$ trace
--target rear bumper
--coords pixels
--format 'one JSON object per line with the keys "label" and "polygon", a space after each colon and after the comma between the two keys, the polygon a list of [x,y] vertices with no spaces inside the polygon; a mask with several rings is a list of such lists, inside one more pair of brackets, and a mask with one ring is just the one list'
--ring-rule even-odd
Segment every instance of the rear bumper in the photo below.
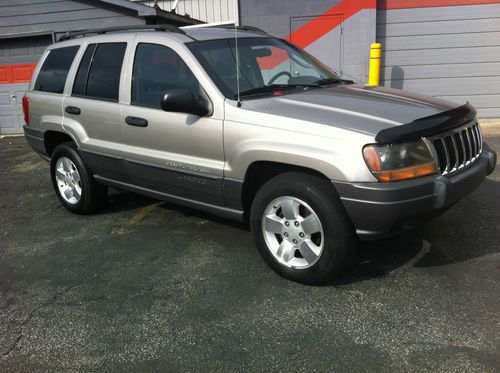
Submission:
{"label": "rear bumper", "polygon": [[353,183],[333,182],[350,217],[356,229],[358,236],[363,239],[376,239],[395,234],[413,228],[423,221],[438,215],[478,187],[486,177],[494,170],[496,163],[496,153],[491,150],[484,143],[484,148],[479,158],[471,165],[462,171],[450,177],[444,176],[429,176],[411,180],[396,182]]}
{"label": "rear bumper", "polygon": [[23,128],[26,140],[33,150],[43,158],[49,160],[50,158],[46,151],[44,140],[44,136],[45,132],[41,130],[24,125],[23,124]]}

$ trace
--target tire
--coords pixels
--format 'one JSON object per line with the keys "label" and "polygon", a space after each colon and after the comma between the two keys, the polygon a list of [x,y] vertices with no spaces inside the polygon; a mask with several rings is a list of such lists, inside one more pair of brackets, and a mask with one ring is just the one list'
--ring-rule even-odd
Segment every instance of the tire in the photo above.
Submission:
{"label": "tire", "polygon": [[107,195],[107,187],[96,183],[90,171],[85,165],[78,153],[75,144],[71,142],[66,142],[56,147],[52,155],[50,168],[53,187],[62,205],[71,212],[78,214],[89,214],[95,211],[105,203]]}
{"label": "tire", "polygon": [[329,181],[320,177],[300,172],[287,172],[271,179],[259,189],[253,201],[250,214],[250,224],[260,254],[272,269],[285,278],[305,284],[316,285],[328,284],[336,277],[348,269],[356,257],[358,240],[353,226],[334,188]]}

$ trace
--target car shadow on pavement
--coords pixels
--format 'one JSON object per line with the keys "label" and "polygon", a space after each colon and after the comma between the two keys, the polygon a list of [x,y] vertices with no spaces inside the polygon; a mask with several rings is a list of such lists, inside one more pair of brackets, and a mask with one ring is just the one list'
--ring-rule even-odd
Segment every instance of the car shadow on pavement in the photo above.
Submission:
{"label": "car shadow on pavement", "polygon": [[141,195],[125,191],[117,190],[113,188],[109,188],[107,201],[105,206],[101,209],[94,213],[97,215],[109,214],[128,211],[138,209],[154,203],[158,203],[158,200]]}
{"label": "car shadow on pavement", "polygon": [[334,281],[335,286],[364,281],[402,271],[425,267],[443,266],[475,259],[500,251],[500,231],[499,227],[500,215],[500,182],[487,178],[476,192],[462,200],[442,215],[425,223],[420,227],[393,237],[377,241],[360,243],[358,264],[350,271],[341,277]]}
{"label": "car shadow on pavement", "polygon": [[[489,178],[471,195],[466,197],[442,215],[425,223],[420,227],[393,237],[377,241],[360,242],[358,261],[353,269],[334,281],[331,285],[342,285],[364,281],[420,267],[441,266],[466,261],[500,251],[500,231],[497,223],[500,219],[500,183]],[[106,214],[137,209],[155,203],[159,203],[158,207],[175,211],[185,217],[208,220],[214,223],[249,231],[247,224],[226,219],[201,211],[127,192],[111,190],[108,205],[99,213]]]}

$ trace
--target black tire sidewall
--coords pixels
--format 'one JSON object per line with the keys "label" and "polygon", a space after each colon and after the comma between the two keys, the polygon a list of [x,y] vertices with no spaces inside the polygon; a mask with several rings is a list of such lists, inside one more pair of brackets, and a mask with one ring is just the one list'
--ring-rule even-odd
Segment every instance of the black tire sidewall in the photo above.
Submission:
{"label": "black tire sidewall", "polygon": [[[85,214],[90,213],[93,209],[93,200],[95,197],[95,182],[90,172],[77,152],[76,147],[71,143],[65,143],[56,147],[52,155],[50,167],[52,183],[55,191],[62,205],[72,212],[79,214]],[[76,167],[80,176],[82,193],[80,199],[76,204],[72,204],[66,201],[62,196],[58,187],[55,175],[57,160],[62,157],[66,157],[70,159]]]}
{"label": "black tire sidewall", "polygon": [[[251,227],[260,253],[267,263],[279,274],[289,279],[303,283],[316,285],[330,282],[336,275],[340,274],[348,268],[350,263],[355,256],[357,248],[357,239],[352,225],[334,188],[328,181],[314,175],[291,172],[276,177],[268,181],[258,192],[253,203],[250,218]],[[322,255],[315,264],[305,269],[295,269],[279,263],[268,248],[262,230],[262,216],[269,203],[275,199],[284,196],[295,197],[307,203],[317,214],[322,224],[324,235],[324,245]]]}

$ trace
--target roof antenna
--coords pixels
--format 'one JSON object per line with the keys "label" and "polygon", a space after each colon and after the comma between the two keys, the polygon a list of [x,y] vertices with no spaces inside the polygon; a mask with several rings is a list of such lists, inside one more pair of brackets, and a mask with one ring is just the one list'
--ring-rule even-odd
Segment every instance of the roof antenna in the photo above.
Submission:
{"label": "roof antenna", "polygon": [[237,107],[241,107],[240,88],[240,82],[239,75],[240,77],[239,70],[239,62],[238,41],[238,23],[239,22],[235,21],[235,28],[234,26],[235,34],[235,42],[236,62],[236,72],[237,92]]}

